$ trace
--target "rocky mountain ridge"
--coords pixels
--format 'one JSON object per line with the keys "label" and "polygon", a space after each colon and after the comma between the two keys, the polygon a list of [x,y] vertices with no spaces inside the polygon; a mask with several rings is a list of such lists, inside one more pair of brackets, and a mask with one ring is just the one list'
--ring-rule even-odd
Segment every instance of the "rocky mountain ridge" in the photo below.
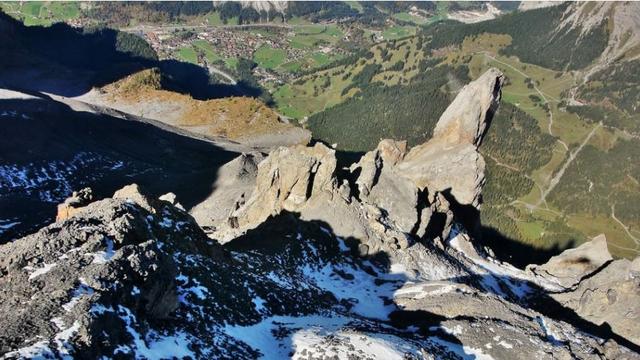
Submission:
{"label": "rocky mountain ridge", "polygon": [[[0,352],[4,358],[234,358],[324,358],[447,359],[530,358],[640,359],[637,325],[640,261],[612,260],[602,238],[565,252],[543,265],[521,270],[495,260],[473,240],[474,215],[481,206],[484,162],[477,148],[499,102],[504,76],[494,68],[464,88],[440,119],[433,140],[408,150],[405,143],[386,139],[355,163],[345,167],[336,151],[324,145],[281,147],[266,155],[247,153],[222,166],[211,197],[186,211],[172,193],[155,199],[133,184],[118,191],[111,197],[95,201],[89,190],[80,191],[59,207],[59,220],[36,233],[0,246]],[[444,167],[445,155],[458,160]]]}

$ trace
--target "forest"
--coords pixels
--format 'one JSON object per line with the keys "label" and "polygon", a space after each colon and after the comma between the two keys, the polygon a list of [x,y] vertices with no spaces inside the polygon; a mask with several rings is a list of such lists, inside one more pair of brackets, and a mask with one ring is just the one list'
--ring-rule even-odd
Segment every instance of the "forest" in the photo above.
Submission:
{"label": "forest", "polygon": [[429,46],[431,50],[437,49],[452,45],[459,45],[466,37],[484,33],[507,34],[511,36],[513,43],[500,51],[505,55],[516,56],[523,62],[534,64],[555,70],[575,70],[583,68],[588,65],[598,57],[605,48],[608,40],[606,21],[595,27],[587,34],[580,36],[580,29],[563,29],[556,31],[562,20],[562,16],[569,3],[556,6],[537,9],[525,12],[515,12],[506,14],[496,19],[473,24],[465,24],[453,21],[446,21],[427,26],[420,33],[430,39]]}
{"label": "forest", "polygon": [[[385,86],[379,83],[368,83],[373,74],[373,66],[356,80],[360,92],[349,100],[311,116],[308,121],[308,125],[315,137],[328,143],[337,143],[339,149],[350,151],[367,151],[375,148],[380,140],[384,138],[404,139],[412,146],[423,142],[430,137],[440,115],[446,108],[452,99],[450,95],[440,89],[449,82],[449,76],[453,76],[463,82],[469,81],[466,67],[453,68],[448,66],[437,66],[429,69],[406,85]],[[379,64],[375,69],[380,70]]]}
{"label": "forest", "polygon": [[582,213],[608,216],[612,210],[611,206],[615,206],[616,216],[624,221],[638,221],[637,214],[638,205],[640,201],[640,186],[637,182],[640,177],[640,144],[633,140],[618,140],[614,146],[606,152],[587,144],[566,171],[563,179],[550,194],[549,199],[555,206],[570,214]]}

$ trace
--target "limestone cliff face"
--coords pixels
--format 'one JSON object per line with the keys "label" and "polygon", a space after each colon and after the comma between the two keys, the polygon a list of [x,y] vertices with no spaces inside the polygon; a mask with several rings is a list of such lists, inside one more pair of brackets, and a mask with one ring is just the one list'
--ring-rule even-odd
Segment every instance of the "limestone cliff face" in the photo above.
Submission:
{"label": "limestone cliff face", "polygon": [[81,190],[61,205],[58,221],[29,236],[0,246],[0,356],[10,359],[47,358],[135,358],[254,359],[264,355],[276,358],[378,358],[407,359],[460,358],[533,359],[640,359],[638,332],[640,261],[612,260],[603,237],[553,258],[546,264],[522,270],[487,256],[463,227],[456,203],[476,207],[483,177],[477,148],[498,102],[503,75],[493,69],[463,89],[440,119],[433,140],[409,150],[403,141],[385,140],[348,168],[339,168],[336,151],[322,144],[276,148],[264,160],[262,154],[246,153],[221,168],[210,202],[193,207],[191,217],[170,193],[154,199],[133,183],[115,192],[111,198],[93,201],[90,189]]}
{"label": "limestone cliff face", "polygon": [[383,139],[375,150],[367,153],[349,169],[349,173],[341,178],[337,175],[335,151],[321,144],[283,148],[273,151],[259,166],[255,188],[252,197],[230,217],[229,224],[220,228],[216,236],[229,239],[260,224],[268,217],[286,211],[299,213],[303,219],[315,219],[327,222],[339,236],[355,237],[361,240],[361,250],[365,254],[406,248],[416,239],[427,237],[440,243],[448,237],[453,218],[447,198],[449,191],[457,203],[479,207],[480,192],[484,179],[484,161],[477,149],[493,114],[497,109],[504,77],[497,69],[491,69],[478,79],[464,87],[438,121],[432,140],[408,150],[405,142]]}

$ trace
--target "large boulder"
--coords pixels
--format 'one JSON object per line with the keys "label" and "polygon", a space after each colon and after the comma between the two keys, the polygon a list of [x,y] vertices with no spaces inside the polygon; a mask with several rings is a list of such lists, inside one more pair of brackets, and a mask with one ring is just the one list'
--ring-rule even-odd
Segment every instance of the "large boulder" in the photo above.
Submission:
{"label": "large boulder", "polygon": [[597,325],[607,323],[616,334],[622,336],[640,346],[640,327],[638,323],[640,316],[640,256],[632,261],[624,259],[614,261],[607,248],[607,241],[604,235],[599,235],[589,242],[583,244],[576,248],[567,250],[540,266],[534,265],[528,267],[527,271],[544,280],[553,282],[561,286],[561,290],[552,292],[550,296],[563,306],[572,310],[585,319]]}
{"label": "large boulder", "polygon": [[218,226],[229,218],[236,211],[245,204],[251,196],[256,185],[256,181],[258,170],[258,164],[264,160],[265,156],[258,152],[251,152],[249,153],[244,153],[228,163],[222,166],[218,171],[215,182],[212,186],[211,193],[206,199],[195,206],[190,210],[190,214],[194,217],[199,224],[207,229]]}
{"label": "large boulder", "polygon": [[606,237],[602,234],[576,248],[566,250],[560,254],[551,258],[548,262],[542,265],[530,265],[527,269],[538,276],[540,276],[556,282],[563,287],[568,289],[573,287],[579,283],[584,278],[599,270],[602,266],[613,260],[611,255],[608,250]]}

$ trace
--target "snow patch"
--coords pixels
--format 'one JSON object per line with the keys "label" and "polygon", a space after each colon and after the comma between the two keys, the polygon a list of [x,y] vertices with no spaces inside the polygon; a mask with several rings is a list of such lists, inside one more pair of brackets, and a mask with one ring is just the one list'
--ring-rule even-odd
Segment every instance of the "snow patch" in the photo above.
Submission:
{"label": "snow patch", "polygon": [[89,296],[93,294],[94,290],[90,287],[82,280],[80,280],[81,284],[75,289],[74,289],[72,297],[68,302],[62,305],[63,309],[69,313],[81,299],[85,295]]}
{"label": "snow patch", "polygon": [[252,300],[252,302],[257,312],[261,313],[265,310],[266,310],[265,306],[266,302],[265,300],[258,296],[255,296]]}
{"label": "snow patch", "polygon": [[22,222],[18,222],[10,220],[6,220],[0,219],[0,235],[1,235],[8,230],[13,227],[20,224]]}
{"label": "snow patch", "polygon": [[88,256],[93,256],[92,264],[103,264],[109,261],[115,254],[114,248],[114,244],[112,240],[108,238],[105,238],[106,246],[106,251],[100,251],[93,253],[84,253]]}
{"label": "snow patch", "polygon": [[[135,358],[142,358],[152,360],[158,359],[195,357],[195,355],[188,347],[190,343],[185,333],[179,331],[172,335],[162,335],[150,329],[144,338],[134,327],[137,321],[135,315],[126,307],[119,305],[117,310],[120,317],[125,323],[127,330],[132,337],[135,348],[129,350],[135,351]],[[120,348],[120,351],[125,352],[130,347]]]}
{"label": "snow patch", "polygon": [[28,280],[31,280],[39,276],[47,273],[58,264],[56,263],[48,264],[44,263],[44,265],[42,268],[38,268],[36,269],[30,266],[27,266],[22,269],[24,269],[28,271],[34,271],[29,275]]}
{"label": "snow patch", "polygon": [[387,304],[388,300],[392,299],[394,291],[404,283],[405,277],[401,274],[382,274],[378,277],[372,276],[363,270],[344,265],[334,265],[328,264],[320,268],[315,268],[308,264],[301,269],[304,276],[311,280],[319,288],[332,293],[340,300],[347,300],[354,305],[351,310],[359,315],[371,318],[386,320],[391,312],[397,309],[394,303]]}

